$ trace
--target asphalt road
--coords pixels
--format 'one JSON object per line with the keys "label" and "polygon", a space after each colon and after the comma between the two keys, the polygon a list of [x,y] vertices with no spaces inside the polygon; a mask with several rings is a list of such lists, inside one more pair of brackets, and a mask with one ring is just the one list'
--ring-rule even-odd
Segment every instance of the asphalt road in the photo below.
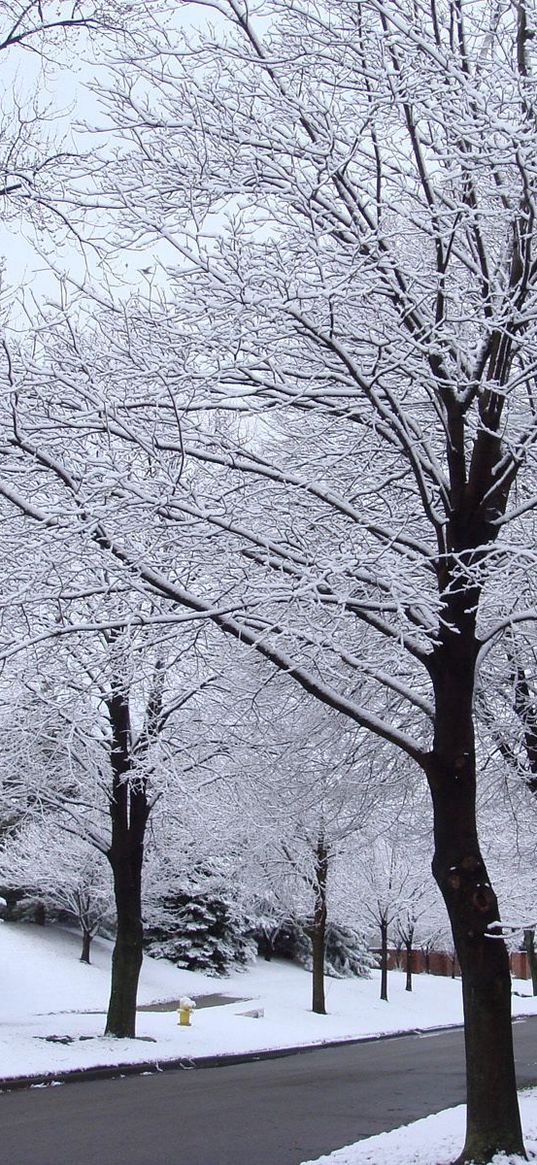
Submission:
{"label": "asphalt road", "polygon": [[[282,1058],[227,1067],[173,1071],[150,1076],[79,1083],[0,1095],[0,1162],[11,1165],[295,1165],[346,1144],[464,1101],[464,1080],[462,1032],[452,1031],[436,1035],[412,1036],[304,1053]],[[537,1019],[514,1024],[520,1086],[537,1081]]]}

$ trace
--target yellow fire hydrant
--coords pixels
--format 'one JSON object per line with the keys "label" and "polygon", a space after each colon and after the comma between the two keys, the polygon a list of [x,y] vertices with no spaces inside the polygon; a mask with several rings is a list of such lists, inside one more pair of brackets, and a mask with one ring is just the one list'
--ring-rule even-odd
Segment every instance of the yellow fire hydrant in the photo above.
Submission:
{"label": "yellow fire hydrant", "polygon": [[182,997],[179,1001],[179,1007],[177,1012],[178,1016],[178,1024],[182,1026],[191,1026],[190,1022],[192,1011],[195,1009],[196,1005],[195,1001],[188,997]]}

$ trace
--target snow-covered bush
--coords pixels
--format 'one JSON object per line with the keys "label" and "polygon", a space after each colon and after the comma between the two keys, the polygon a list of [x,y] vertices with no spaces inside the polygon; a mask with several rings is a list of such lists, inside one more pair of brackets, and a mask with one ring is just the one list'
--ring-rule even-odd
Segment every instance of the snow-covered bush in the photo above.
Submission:
{"label": "snow-covered bush", "polygon": [[[374,956],[370,952],[364,935],[356,930],[330,921],[327,925],[326,939],[325,966],[326,974],[334,978],[353,977],[368,977],[371,970],[376,964]],[[265,931],[255,930],[260,953],[288,959],[298,963],[310,970],[312,966],[312,956],[311,943],[308,937],[308,920],[288,920],[280,924],[269,937]]]}

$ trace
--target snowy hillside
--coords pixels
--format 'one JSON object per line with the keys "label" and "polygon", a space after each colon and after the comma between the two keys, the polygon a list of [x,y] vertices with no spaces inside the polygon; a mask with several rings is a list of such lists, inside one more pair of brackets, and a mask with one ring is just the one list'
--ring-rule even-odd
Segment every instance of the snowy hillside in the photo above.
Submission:
{"label": "snowy hillside", "polygon": [[[380,1002],[377,972],[368,980],[327,980],[327,1017],[312,1014],[310,973],[289,963],[260,961],[251,969],[222,980],[179,969],[167,962],[145,958],[142,970],[136,1040],[118,1040],[102,1036],[108,999],[111,943],[101,939],[94,941],[90,967],[79,962],[79,936],[62,928],[3,922],[0,927],[0,1079],[21,1075],[42,1075],[85,1067],[207,1057],[344,1040],[385,1033],[461,1023],[460,982],[426,976],[415,977],[413,994],[404,991],[404,976],[395,972],[390,975],[390,1003]],[[178,999],[186,994],[199,1001],[190,1028],[178,1027],[176,1011]],[[513,998],[517,1015],[537,1013],[537,1004],[531,997]],[[167,1001],[168,1008],[148,1012],[145,1007]],[[518,984],[521,991],[528,992],[528,984]]]}

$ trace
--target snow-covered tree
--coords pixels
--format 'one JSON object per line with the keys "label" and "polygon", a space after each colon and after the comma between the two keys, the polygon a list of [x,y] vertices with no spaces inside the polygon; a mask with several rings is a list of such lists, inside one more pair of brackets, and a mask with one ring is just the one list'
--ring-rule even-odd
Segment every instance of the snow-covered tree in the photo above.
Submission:
{"label": "snow-covered tree", "polygon": [[[365,837],[365,824],[374,816],[382,795],[385,804],[395,780],[384,758],[375,757],[367,736],[350,733],[344,720],[332,716],[297,690],[284,676],[271,677],[264,667],[242,668],[240,685],[234,684],[235,697],[226,727],[228,755],[224,773],[234,773],[234,795],[244,834],[243,879],[250,884],[250,895],[263,917],[268,950],[274,935],[278,946],[287,938],[302,950],[312,970],[312,1010],[318,1014],[326,1014],[324,977],[328,942],[335,948],[337,926],[348,923],[336,885],[338,869],[345,864],[347,852],[357,837]],[[364,943],[354,936],[354,949],[363,952]],[[302,943],[296,939],[297,929],[303,929]]]}
{"label": "snow-covered tree", "polygon": [[225,877],[200,866],[192,869],[188,878],[175,880],[175,886],[168,887],[165,894],[160,893],[146,908],[145,948],[151,956],[165,958],[184,968],[203,971],[217,977],[245,967],[254,960],[258,948],[251,933],[253,920],[245,916],[234,889],[231,872]]}
{"label": "snow-covered tree", "polygon": [[168,789],[180,796],[182,774],[213,753],[213,746],[191,726],[196,698],[211,678],[198,653],[188,652],[188,670],[180,666],[181,651],[178,644],[152,643],[145,633],[102,629],[86,640],[58,644],[54,655],[42,656],[37,676],[32,674],[6,702],[12,718],[2,746],[4,796],[31,815],[33,807],[56,812],[62,828],[96,849],[107,860],[112,874],[116,919],[110,998],[106,1026],[108,1035],[134,1036],[137,987],[143,954],[142,889],[144,850],[151,811]]}
{"label": "snow-covered tree", "polygon": [[101,927],[112,922],[114,915],[113,887],[109,869],[103,855],[80,838],[63,830],[57,819],[50,814],[31,817],[4,839],[0,849],[0,881],[5,888],[22,890],[31,895],[39,895],[45,906],[70,915],[79,925],[82,935],[81,961],[90,963],[91,940]]}
{"label": "snow-covered tree", "polygon": [[45,532],[73,531],[82,559],[89,544],[159,607],[160,617],[205,618],[282,670],[304,690],[417,762],[429,784],[434,812],[434,873],[448,909],[462,973],[468,1080],[468,1128],[461,1161],[487,1161],[495,1151],[522,1152],[513,1063],[508,958],[504,943],[488,939],[499,911],[480,847],[476,822],[475,689],[485,685],[502,632],[536,617],[528,579],[534,567],[535,457],[535,320],[534,205],[537,174],[533,67],[535,5],[416,0],[342,0],[335,5],[271,0],[260,17],[242,0],[217,0],[227,31],[209,32],[201,43],[172,42],[155,28],[137,73],[119,67],[106,108],[120,147],[94,197],[116,214],[122,243],[148,244],[156,268],[146,291],[119,305],[99,286],[85,303],[94,323],[56,313],[31,353],[12,344],[4,381],[12,402],[3,415],[5,458],[2,496]]}
{"label": "snow-covered tree", "polygon": [[[388,837],[376,837],[356,858],[360,867],[361,894],[365,914],[378,931],[380,942],[380,966],[381,972],[380,999],[388,1001],[388,961],[390,937],[393,943],[396,932],[405,946],[408,960],[411,955],[417,922],[427,910],[431,899],[431,888],[423,874],[423,864],[409,846],[403,847],[400,839]],[[407,960],[407,990],[411,989],[409,970],[411,962]]]}

